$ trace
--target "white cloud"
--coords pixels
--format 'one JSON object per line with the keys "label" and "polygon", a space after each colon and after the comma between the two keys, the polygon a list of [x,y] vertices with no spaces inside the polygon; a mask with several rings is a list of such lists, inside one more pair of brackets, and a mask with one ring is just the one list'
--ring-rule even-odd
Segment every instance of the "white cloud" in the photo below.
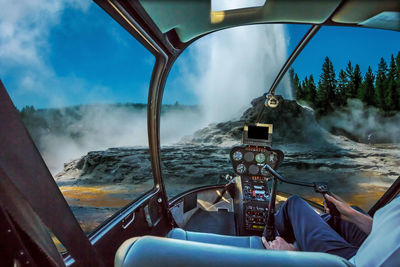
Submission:
{"label": "white cloud", "polygon": [[32,65],[43,68],[45,67],[43,58],[49,48],[47,43],[50,31],[52,27],[58,24],[62,15],[62,11],[67,7],[75,8],[84,11],[88,9],[90,2],[74,0],[73,1],[61,0],[45,1],[47,0],[20,0],[16,1],[0,0],[0,58],[5,66],[16,64]]}
{"label": "white cloud", "polygon": [[[60,23],[63,13],[66,8],[70,8],[80,10],[84,12],[88,10],[91,1],[65,0],[54,0],[50,1],[42,0],[20,0],[16,1],[0,0],[0,72],[1,78],[10,75],[17,79],[17,83],[10,93],[20,99],[24,99],[25,93],[40,93],[42,98],[46,98],[50,103],[57,98],[57,88],[63,83],[62,78],[56,76],[52,68],[47,61],[51,48],[49,44],[49,40],[51,29]],[[59,98],[64,99],[63,94]],[[19,99],[14,99],[17,103]]]}

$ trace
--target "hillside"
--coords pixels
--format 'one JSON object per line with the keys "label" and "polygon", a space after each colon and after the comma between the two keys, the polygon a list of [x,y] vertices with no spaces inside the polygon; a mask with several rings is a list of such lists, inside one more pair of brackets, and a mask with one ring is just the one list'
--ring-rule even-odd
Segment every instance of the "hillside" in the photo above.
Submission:
{"label": "hillside", "polygon": [[255,123],[260,108],[264,108],[260,123],[269,123],[274,125],[273,142],[307,143],[311,142],[315,143],[320,142],[324,142],[326,133],[318,124],[314,116],[313,110],[298,105],[296,101],[283,99],[281,96],[276,96],[280,103],[277,108],[264,107],[265,96],[254,99],[251,103],[251,107],[246,110],[238,120],[231,121],[212,124],[205,128],[196,131],[193,136],[188,136],[182,139],[181,143],[206,143],[216,145],[223,143],[237,142],[241,140],[243,127],[244,123]]}
{"label": "hillside", "polygon": [[[95,132],[101,129],[107,128],[107,125],[114,126],[114,123],[108,122],[111,120],[116,121],[120,120],[121,123],[129,122],[128,117],[135,117],[139,116],[144,119],[146,118],[147,104],[137,103],[119,103],[115,104],[102,104],[80,105],[58,108],[40,109],[36,109],[32,106],[26,106],[19,112],[23,121],[34,141],[41,151],[46,149],[46,142],[45,138],[50,134],[53,136],[60,136],[74,140],[75,144],[83,143],[85,135],[89,132]],[[162,110],[162,114],[170,112],[198,112],[199,108],[198,106],[181,105],[177,103],[173,105],[163,105]]]}

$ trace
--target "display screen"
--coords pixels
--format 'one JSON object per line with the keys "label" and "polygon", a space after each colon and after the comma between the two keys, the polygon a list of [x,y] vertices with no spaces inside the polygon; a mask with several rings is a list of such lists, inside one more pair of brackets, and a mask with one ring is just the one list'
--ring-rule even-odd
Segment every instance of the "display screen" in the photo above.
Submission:
{"label": "display screen", "polygon": [[253,139],[264,140],[268,140],[269,134],[269,127],[262,127],[253,125],[249,125],[248,128],[248,138]]}
{"label": "display screen", "polygon": [[270,146],[272,141],[273,124],[267,124],[258,123],[254,124],[244,125],[244,129],[242,139],[242,143],[247,145],[258,146]]}

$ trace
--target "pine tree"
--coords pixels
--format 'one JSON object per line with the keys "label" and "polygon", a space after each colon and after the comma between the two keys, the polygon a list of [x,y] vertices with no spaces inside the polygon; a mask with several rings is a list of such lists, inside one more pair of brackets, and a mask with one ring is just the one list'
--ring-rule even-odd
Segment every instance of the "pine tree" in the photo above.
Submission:
{"label": "pine tree", "polygon": [[309,91],[308,84],[308,80],[307,75],[301,83],[301,86],[303,94],[303,100],[306,100],[306,102],[308,97]]}
{"label": "pine tree", "polygon": [[308,83],[307,88],[308,86],[308,92],[306,100],[310,103],[315,107],[316,105],[316,94],[317,96],[316,86],[314,80],[313,75],[310,75],[309,80],[308,78]]}
{"label": "pine tree", "polygon": [[346,89],[346,98],[355,98],[357,95],[357,91],[354,84],[353,85],[354,77],[354,70],[351,64],[351,61],[349,61],[346,68],[346,75],[348,83],[347,82]]}
{"label": "pine tree", "polygon": [[398,107],[400,111],[400,53],[399,51],[396,57],[395,64],[396,62],[397,76],[396,80],[397,88],[398,103]]}
{"label": "pine tree", "polygon": [[304,99],[304,93],[299,79],[297,74],[295,74],[294,78],[292,83],[293,87],[295,90],[296,99],[300,100]]}
{"label": "pine tree", "polygon": [[346,97],[349,81],[345,71],[342,70],[339,72],[338,83],[336,90],[336,105],[338,106],[342,106],[346,105],[346,103],[347,97]]}
{"label": "pine tree", "polygon": [[362,101],[368,105],[373,105],[375,101],[374,90],[375,92],[374,84],[374,80],[375,78],[372,72],[372,70],[370,66],[369,66],[363,82],[358,91],[358,98]]}
{"label": "pine tree", "polygon": [[382,57],[378,65],[378,69],[376,77],[375,97],[376,101],[375,102],[377,107],[382,108],[380,109],[385,109],[385,93],[387,85],[387,65],[384,59]]}
{"label": "pine tree", "polygon": [[400,50],[397,55],[395,60],[397,72],[397,78],[400,78]]}
{"label": "pine tree", "polygon": [[289,72],[290,76],[291,85],[295,95],[296,99],[300,100],[300,96],[302,95],[300,82],[298,77],[295,73],[293,68],[290,68]]}
{"label": "pine tree", "polygon": [[385,100],[385,110],[396,110],[399,108],[398,105],[398,101],[397,82],[396,84],[397,78],[397,71],[394,57],[392,54],[391,59],[390,66],[387,78],[387,84],[388,86],[384,96]]}
{"label": "pine tree", "polygon": [[334,95],[336,87],[336,83],[335,74],[332,63],[328,57],[326,57],[322,68],[322,74],[320,75],[320,79],[318,87],[317,96],[317,106],[319,114],[325,114],[332,110],[332,107],[330,103],[334,100],[335,95]]}
{"label": "pine tree", "polygon": [[353,95],[354,93],[357,94],[353,97],[357,97],[358,95],[359,90],[362,83],[362,76],[359,65],[357,63],[354,69],[354,73],[352,83],[354,90]]}

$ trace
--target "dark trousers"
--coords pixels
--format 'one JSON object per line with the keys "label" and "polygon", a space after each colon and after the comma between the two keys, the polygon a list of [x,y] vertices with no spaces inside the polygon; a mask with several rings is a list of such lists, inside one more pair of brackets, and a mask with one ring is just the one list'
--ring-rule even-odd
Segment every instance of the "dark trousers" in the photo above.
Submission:
{"label": "dark trousers", "polygon": [[298,196],[291,196],[281,207],[275,215],[275,228],[280,236],[290,243],[296,242],[299,249],[303,251],[318,252],[324,252],[340,256],[344,258],[349,259],[356,254],[358,249],[367,236],[364,232],[363,232],[354,224],[344,221],[337,217],[330,216],[329,214],[318,215],[311,207],[311,206]]}

